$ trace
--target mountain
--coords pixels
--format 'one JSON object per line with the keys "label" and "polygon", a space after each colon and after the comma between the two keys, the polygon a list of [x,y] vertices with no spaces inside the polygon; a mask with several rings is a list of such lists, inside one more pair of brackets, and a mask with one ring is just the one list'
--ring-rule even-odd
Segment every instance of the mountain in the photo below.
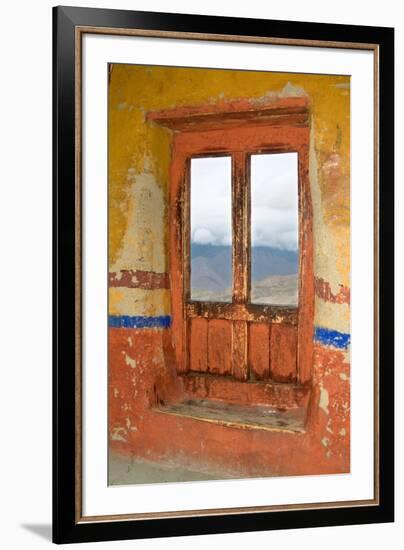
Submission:
{"label": "mountain", "polygon": [[[232,252],[230,246],[220,246],[196,244],[191,243],[191,285],[192,289],[217,292],[222,292],[228,289],[232,286],[232,265],[231,267]],[[276,248],[259,246],[252,249],[252,284],[272,276],[278,276],[291,275],[297,273],[298,269],[298,257],[297,252],[282,250]]]}
{"label": "mountain", "polygon": [[220,246],[191,244],[191,287],[197,289],[212,291],[223,291],[232,285],[232,251],[230,246]]}
{"label": "mountain", "polygon": [[289,275],[275,275],[252,283],[251,294],[251,299],[252,303],[279,305],[292,306],[297,306],[298,294],[297,281],[298,279],[296,274],[291,274]]}

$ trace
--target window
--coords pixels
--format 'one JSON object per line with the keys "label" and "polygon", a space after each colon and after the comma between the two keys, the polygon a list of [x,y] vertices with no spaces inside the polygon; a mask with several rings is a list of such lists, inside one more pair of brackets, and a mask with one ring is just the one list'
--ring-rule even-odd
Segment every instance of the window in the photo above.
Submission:
{"label": "window", "polygon": [[251,190],[251,295],[250,299],[252,303],[293,306],[298,306],[298,265],[299,251],[298,210],[298,156],[296,152],[253,155],[250,158]]}
{"label": "window", "polygon": [[212,110],[209,106],[191,110],[168,111],[149,115],[149,119],[174,130],[173,138],[170,195],[170,269],[173,319],[172,328],[177,370],[189,384],[202,384],[208,396],[222,398],[236,392],[260,391],[260,382],[307,384],[311,376],[313,320],[313,251],[311,199],[308,173],[309,155],[309,114],[305,98],[288,98],[266,105],[238,108],[236,104],[223,106],[222,110]]}
{"label": "window", "polygon": [[246,301],[257,304],[297,306],[298,283],[298,154],[292,153],[256,154],[247,157],[246,173],[250,173],[250,181],[244,177],[242,193],[250,197],[250,204],[243,211],[243,201],[234,210],[234,219],[232,225],[232,179],[231,156],[205,157],[192,158],[190,164],[190,251],[191,301],[204,301],[232,302],[234,277],[232,272],[233,240],[232,228],[242,225],[244,216],[248,219],[247,230],[251,235],[245,235],[245,246],[250,248],[247,252],[250,264],[242,275],[250,278],[240,285],[248,289]]}
{"label": "window", "polygon": [[191,261],[190,274],[191,300],[232,302],[232,206],[231,202],[232,178],[231,156],[210,157],[192,158],[190,162],[190,237],[191,241],[190,250]]}

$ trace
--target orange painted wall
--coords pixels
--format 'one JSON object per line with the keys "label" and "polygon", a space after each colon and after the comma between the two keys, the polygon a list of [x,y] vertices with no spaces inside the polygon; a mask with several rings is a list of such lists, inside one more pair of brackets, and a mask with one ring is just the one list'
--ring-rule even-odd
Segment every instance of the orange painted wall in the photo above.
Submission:
{"label": "orange painted wall", "polygon": [[165,400],[181,393],[181,388],[176,384],[169,352],[165,347],[164,339],[168,331],[144,329],[140,330],[114,329],[110,341],[109,407],[110,427],[110,448],[119,453],[157,462],[162,461],[199,471],[212,471],[227,476],[295,475],[349,472],[349,364],[345,362],[343,352],[315,346],[314,369],[316,373],[314,389],[309,407],[309,417],[305,434],[297,434],[241,429],[235,429],[176,416],[163,415],[150,409],[160,399]]}

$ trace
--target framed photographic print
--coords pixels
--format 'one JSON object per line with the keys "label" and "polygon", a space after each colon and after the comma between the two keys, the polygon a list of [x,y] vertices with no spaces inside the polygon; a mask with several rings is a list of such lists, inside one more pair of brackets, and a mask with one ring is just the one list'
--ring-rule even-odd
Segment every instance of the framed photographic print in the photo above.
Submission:
{"label": "framed photographic print", "polygon": [[63,543],[394,521],[393,402],[394,100],[394,31],[384,28],[64,7],[54,8],[54,542]]}

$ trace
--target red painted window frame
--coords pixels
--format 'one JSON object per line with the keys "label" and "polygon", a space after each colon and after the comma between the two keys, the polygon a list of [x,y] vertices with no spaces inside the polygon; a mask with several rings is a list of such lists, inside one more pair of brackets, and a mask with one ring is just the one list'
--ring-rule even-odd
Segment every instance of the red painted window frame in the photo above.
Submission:
{"label": "red painted window frame", "polygon": [[[259,311],[265,314],[271,323],[297,323],[297,383],[307,384],[311,378],[313,352],[314,308],[313,233],[313,215],[309,176],[309,155],[310,139],[309,106],[306,98],[286,98],[264,105],[258,105],[247,102],[237,102],[191,108],[184,108],[148,113],[148,120],[171,129],[173,134],[169,198],[169,245],[172,306],[172,331],[178,373],[188,372],[188,350],[187,317],[193,306],[190,300],[190,257],[189,248],[190,192],[189,169],[190,159],[199,156],[232,155],[232,179],[237,178],[240,169],[245,182],[247,166],[241,167],[247,155],[274,152],[298,152],[299,228],[299,302],[297,308],[283,308],[250,304],[248,309],[252,316]],[[233,306],[240,302],[237,289],[233,293]],[[245,269],[244,265],[233,265],[233,275],[237,269]],[[233,192],[233,203],[237,198]]]}

